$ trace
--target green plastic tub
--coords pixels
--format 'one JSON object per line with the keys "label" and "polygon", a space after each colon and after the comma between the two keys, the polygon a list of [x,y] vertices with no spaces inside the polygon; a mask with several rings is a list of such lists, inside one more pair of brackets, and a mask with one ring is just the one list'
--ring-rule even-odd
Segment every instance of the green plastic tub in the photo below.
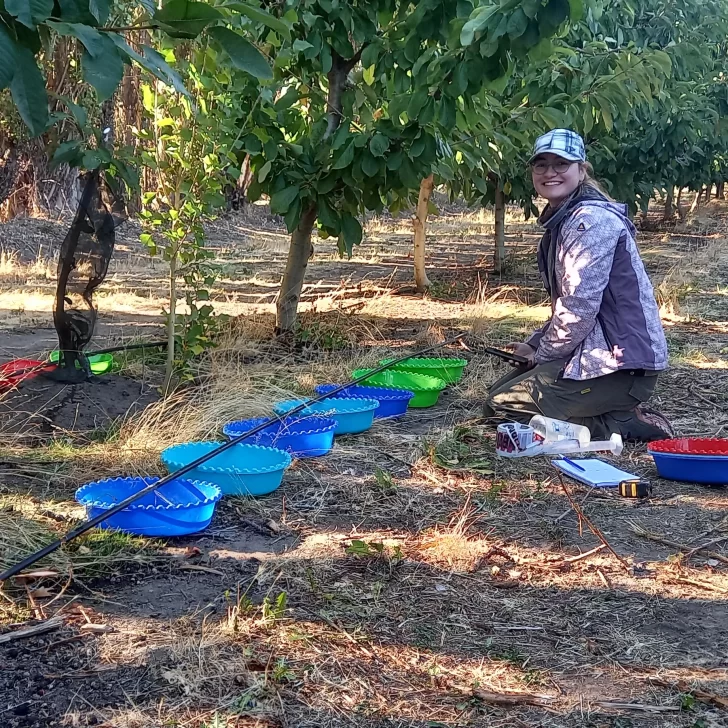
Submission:
{"label": "green plastic tub", "polygon": [[[112,354],[99,354],[89,356],[88,359],[91,371],[95,375],[99,375],[107,373],[111,370],[114,364],[114,360]],[[55,363],[58,362],[60,354],[59,351],[52,351],[49,357],[50,361]]]}
{"label": "green plastic tub", "polygon": [[[419,374],[407,371],[396,371],[388,370],[367,378],[364,383],[368,385],[392,389],[405,389],[414,393],[414,397],[410,400],[409,407],[414,408],[424,408],[433,406],[437,403],[440,393],[446,386],[446,382],[438,378]],[[352,374],[353,378],[358,378],[367,374],[372,369],[357,369]]]}
{"label": "green plastic tub", "polygon": [[[456,358],[414,358],[414,357],[393,365],[392,371],[407,371],[427,376],[435,377],[444,381],[448,384],[458,383],[463,375],[463,371],[468,362],[466,359]],[[379,364],[383,364],[393,361],[390,359],[381,360]]]}

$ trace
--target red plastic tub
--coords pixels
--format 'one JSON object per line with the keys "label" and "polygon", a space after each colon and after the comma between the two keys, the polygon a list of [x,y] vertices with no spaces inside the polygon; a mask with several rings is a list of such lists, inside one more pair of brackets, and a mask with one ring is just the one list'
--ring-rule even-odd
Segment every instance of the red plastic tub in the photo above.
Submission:
{"label": "red plastic tub", "polygon": [[54,364],[45,361],[26,359],[17,359],[0,365],[0,391],[4,391],[13,388],[25,380],[31,379],[39,375],[41,372],[55,368]]}

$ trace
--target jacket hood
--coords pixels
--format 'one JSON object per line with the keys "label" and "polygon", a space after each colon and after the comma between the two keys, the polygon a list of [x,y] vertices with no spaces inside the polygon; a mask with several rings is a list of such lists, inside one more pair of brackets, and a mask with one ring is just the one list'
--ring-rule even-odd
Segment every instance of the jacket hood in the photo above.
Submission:
{"label": "jacket hood", "polygon": [[602,199],[583,199],[575,205],[575,208],[590,207],[597,207],[608,211],[620,217],[625,225],[630,231],[633,236],[636,232],[634,225],[628,214],[628,206],[623,203]]}

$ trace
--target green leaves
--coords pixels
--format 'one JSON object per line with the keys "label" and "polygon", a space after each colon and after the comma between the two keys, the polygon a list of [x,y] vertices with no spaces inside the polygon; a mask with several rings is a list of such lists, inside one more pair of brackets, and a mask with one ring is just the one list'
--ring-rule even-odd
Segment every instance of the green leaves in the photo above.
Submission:
{"label": "green leaves", "polygon": [[10,83],[13,77],[15,69],[15,43],[10,37],[5,29],[4,24],[0,23],[0,90],[6,88]]}
{"label": "green leaves", "polygon": [[569,0],[548,0],[546,6],[539,11],[538,16],[541,30],[544,35],[551,35],[563,23],[568,19],[571,11]]}
{"label": "green leaves", "polygon": [[275,214],[286,214],[292,204],[300,196],[300,187],[297,185],[290,185],[277,192],[273,193],[270,200],[270,204],[271,212]]}
{"label": "green leaves", "polygon": [[508,35],[513,39],[518,38],[524,34],[528,26],[528,18],[523,9],[518,7],[511,15],[508,21],[507,30]]}
{"label": "green leaves", "polygon": [[572,23],[578,22],[583,19],[584,13],[584,0],[568,0],[569,4],[570,12],[570,19]]}
{"label": "green leaves", "polygon": [[277,18],[259,7],[255,7],[243,2],[233,2],[220,6],[226,9],[239,13],[254,21],[264,25],[278,33],[286,39],[289,40],[291,36],[288,24],[284,21]]}
{"label": "green leaves", "polygon": [[346,168],[353,162],[355,149],[354,140],[351,140],[344,148],[340,155],[335,160],[330,169],[336,170]]}
{"label": "green leaves", "polygon": [[109,0],[89,0],[89,10],[95,19],[100,25],[106,23],[110,13]]}
{"label": "green leaves", "polygon": [[48,21],[48,25],[59,34],[77,38],[86,49],[82,57],[83,79],[96,89],[100,101],[110,98],[118,86],[123,75],[123,62],[115,43],[109,35],[84,24]]}
{"label": "green leaves", "polygon": [[48,99],[43,77],[35,61],[34,55],[30,49],[24,46],[17,46],[15,54],[16,60],[15,72],[10,85],[11,95],[21,117],[31,132],[32,136],[37,136],[44,132],[48,123]]}
{"label": "green leaves", "polygon": [[199,2],[195,0],[170,0],[153,14],[154,20],[170,35],[174,37],[191,39],[197,37],[210,23],[223,17],[219,10],[205,2]]}
{"label": "green leaves", "polygon": [[106,53],[94,56],[87,51],[82,54],[82,67],[83,79],[96,89],[99,101],[104,101],[112,96],[121,81],[123,74],[123,63],[113,42],[109,40],[110,50]]}
{"label": "green leaves", "polygon": [[64,163],[74,166],[76,166],[81,157],[81,141],[76,139],[60,144],[56,150],[51,161],[53,167]]}
{"label": "green leaves", "polygon": [[341,232],[340,241],[343,237],[344,248],[350,255],[354,246],[361,243],[363,233],[361,225],[357,219],[350,212],[343,212],[341,216]]}
{"label": "green leaves", "polygon": [[261,80],[268,80],[273,78],[273,73],[266,59],[260,51],[242,36],[227,28],[221,27],[215,27],[208,30],[208,35],[218,43],[229,56],[234,67],[246,72]]}
{"label": "green leaves", "polygon": [[5,0],[5,10],[12,16],[16,17],[21,24],[33,29],[38,24],[46,20],[51,14],[53,10],[53,0]]}
{"label": "green leaves", "polygon": [[112,32],[109,36],[120,51],[143,68],[167,85],[173,87],[179,93],[185,95],[189,95],[180,76],[173,70],[162,56],[155,50],[145,45],[140,46],[144,53],[142,56],[130,47],[122,37]]}
{"label": "green leaves", "polygon": [[74,37],[81,41],[88,52],[93,56],[97,56],[110,51],[116,53],[113,43],[109,38],[90,26],[78,23],[72,23],[48,21],[48,25],[60,35]]}
{"label": "green leaves", "polygon": [[468,46],[473,42],[475,38],[488,24],[490,20],[496,13],[500,11],[500,6],[496,4],[475,9],[471,15],[470,19],[466,22],[461,31],[460,38],[460,42],[462,46]]}
{"label": "green leaves", "polygon": [[672,74],[672,61],[669,55],[665,51],[659,50],[655,50],[649,55],[649,59],[653,66],[659,68],[666,78]]}
{"label": "green leaves", "polygon": [[388,149],[389,147],[389,139],[384,135],[380,133],[375,133],[372,137],[369,146],[371,153],[376,157],[383,157]]}

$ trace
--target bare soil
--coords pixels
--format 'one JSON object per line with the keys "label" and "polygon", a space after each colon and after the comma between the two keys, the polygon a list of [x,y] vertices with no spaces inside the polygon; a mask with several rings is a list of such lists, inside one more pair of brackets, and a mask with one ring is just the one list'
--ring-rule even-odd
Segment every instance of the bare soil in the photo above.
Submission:
{"label": "bare soil", "polygon": [[[470,360],[463,382],[447,391],[436,408],[411,412],[400,422],[380,423],[361,436],[340,438],[327,458],[295,462],[279,491],[260,499],[225,499],[206,534],[152,545],[144,564],[131,561],[101,580],[63,574],[40,583],[50,595],[34,599],[40,618],[66,614],[61,630],[0,646],[0,724],[16,728],[99,725],[116,728],[300,727],[423,728],[472,726],[701,728],[728,725],[728,491],[660,480],[644,447],[629,447],[617,463],[652,480],[655,495],[644,502],[561,483],[546,459],[503,461],[494,456],[494,429],[478,420],[482,394],[502,369],[478,351],[523,335],[545,315],[532,256],[537,234],[533,226],[510,222],[511,269],[501,280],[488,273],[491,223],[454,210],[434,220],[429,240],[436,286],[424,300],[410,290],[407,227],[396,221],[373,221],[355,261],[337,261],[322,242],[309,273],[303,324],[312,337],[297,353],[279,351],[265,342],[286,239],[276,221],[261,214],[225,219],[211,232],[230,273],[214,294],[222,309],[240,314],[241,347],[218,376],[232,394],[241,378],[262,375],[308,382],[339,376],[361,359],[423,344],[469,326],[468,350],[449,350]],[[656,402],[685,434],[724,436],[728,427],[728,259],[723,242],[728,223],[725,207],[718,203],[688,228],[642,233],[643,253],[663,307],[674,366],[660,381]],[[131,337],[136,324],[148,324],[163,289],[163,274],[139,260],[120,262],[110,281],[120,294],[100,300],[116,329],[106,340]],[[66,477],[39,482],[0,475],[5,491],[31,493],[52,508],[73,498],[75,469],[58,454]],[[7,609],[3,633],[14,631],[28,605],[23,589],[11,585],[1,608]],[[572,508],[565,487],[613,548],[594,551],[602,543]],[[136,398],[138,384],[107,384],[116,393],[103,402]],[[122,304],[154,279],[156,287],[133,313]]]}
{"label": "bare soil", "polygon": [[89,381],[73,384],[66,384],[54,381],[42,375],[23,382],[15,388],[3,394],[0,400],[0,430],[7,435],[14,436],[18,441],[35,442],[56,438],[87,439],[100,431],[105,431],[129,417],[133,417],[159,398],[157,390],[146,383],[115,374],[92,376]]}

